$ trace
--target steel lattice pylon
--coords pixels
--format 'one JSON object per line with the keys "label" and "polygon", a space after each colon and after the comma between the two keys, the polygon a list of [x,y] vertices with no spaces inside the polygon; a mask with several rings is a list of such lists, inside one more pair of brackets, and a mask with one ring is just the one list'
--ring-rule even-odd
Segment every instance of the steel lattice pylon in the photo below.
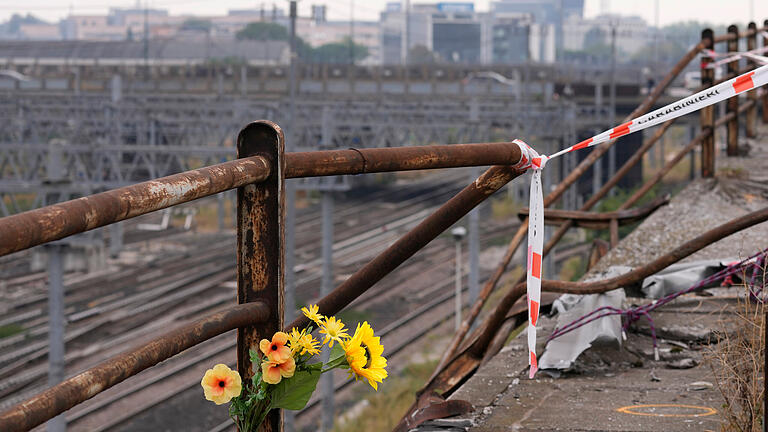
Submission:
{"label": "steel lattice pylon", "polygon": [[[162,95],[115,98],[108,95],[0,94],[0,213],[5,215],[25,209],[232,159],[235,155],[235,140],[240,129],[250,121],[266,118],[291,126],[287,100],[261,101],[244,98]],[[545,146],[558,145],[573,129],[576,117],[583,123],[600,115],[575,115],[574,105],[569,103],[522,103],[503,99],[479,100],[393,98],[373,101],[361,100],[333,101],[304,100],[296,104],[295,151],[357,147],[381,147],[503,140],[521,136]],[[343,190],[350,188],[346,176],[298,180],[297,186],[304,189]]]}

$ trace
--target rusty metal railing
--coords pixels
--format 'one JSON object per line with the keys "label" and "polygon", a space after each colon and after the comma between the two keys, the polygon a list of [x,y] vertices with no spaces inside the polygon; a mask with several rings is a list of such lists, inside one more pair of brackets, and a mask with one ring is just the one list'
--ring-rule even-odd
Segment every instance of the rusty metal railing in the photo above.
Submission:
{"label": "rusty metal railing", "polygon": [[[283,305],[283,191],[285,178],[414,170],[455,167],[495,165],[484,174],[346,282],[320,303],[323,314],[335,313],[466,214],[478,204],[521,173],[510,167],[520,161],[520,148],[514,143],[488,143],[373,149],[356,149],[283,154],[284,143],[281,129],[275,123],[260,121],[246,126],[238,137],[238,159],[233,161],[93,195],[0,219],[0,256],[5,255],[78,233],[235,188],[238,189],[237,239],[238,287],[238,305],[174,331],[139,348],[128,351],[41,393],[0,415],[0,429],[10,431],[30,429],[131,376],[196,344],[229,330],[238,328],[238,369],[246,379],[252,375],[248,349],[255,340],[282,327]],[[268,419],[273,428],[279,427],[279,415]]]}
{"label": "rusty metal railing", "polygon": [[[185,202],[237,188],[237,246],[238,304],[175,330],[143,346],[114,357],[0,414],[0,430],[17,431],[30,429],[151,366],[205,340],[232,329],[238,329],[238,370],[245,380],[253,375],[247,348],[265,334],[308,324],[304,316],[284,327],[283,271],[284,181],[288,178],[491,165],[482,175],[319,301],[321,314],[336,314],[360,295],[523,171],[513,167],[521,160],[520,150],[515,143],[486,143],[374,149],[355,149],[284,154],[283,132],[276,124],[261,120],[244,127],[237,139],[238,160],[232,161],[74,200],[0,219],[0,256]],[[528,225],[524,222],[511,241],[506,257],[486,285],[425,390],[453,388],[477,367],[507,316],[507,312],[523,291],[519,283],[511,290],[474,334],[464,341],[467,332],[522,240]],[[707,146],[716,126],[734,123],[742,112],[752,113],[759,101],[755,92],[746,104],[738,105],[720,120],[703,116],[701,132],[619,209],[625,211],[697,145]],[[752,25],[747,32],[716,37],[705,31],[702,42],[690,50],[627,119],[648,111],[678,74],[703,48],[742,37],[753,38],[768,26],[768,20],[761,30]],[[763,211],[693,240],[644,270],[670,264],[704,243],[766,219],[768,211]],[[661,127],[580,210],[585,213],[609,192],[670,127],[670,122]],[[545,205],[550,206],[613,145],[614,141],[595,148],[546,198]],[[595,288],[544,280],[543,289],[559,292],[597,292],[614,286],[618,281],[608,281]],[[575,223],[575,218],[566,218],[543,252],[547,254],[567,229]],[[702,152],[702,175],[713,173],[714,151]],[[263,430],[282,430],[279,412],[270,416]],[[768,120],[765,110],[768,104],[763,96],[763,120]]]}

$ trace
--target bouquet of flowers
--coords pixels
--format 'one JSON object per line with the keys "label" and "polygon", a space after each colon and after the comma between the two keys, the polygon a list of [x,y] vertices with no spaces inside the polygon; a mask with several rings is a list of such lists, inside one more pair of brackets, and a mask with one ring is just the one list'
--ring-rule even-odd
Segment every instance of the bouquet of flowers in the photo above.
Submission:
{"label": "bouquet of flowers", "polygon": [[[280,408],[294,410],[299,410],[305,407],[315,389],[321,375],[337,368],[348,369],[350,377],[356,380],[364,379],[377,391],[377,384],[387,377],[386,360],[383,356],[383,347],[370,325],[366,321],[358,325],[351,337],[342,321],[332,316],[326,317],[318,313],[318,305],[311,305],[301,310],[318,328],[322,343],[312,335],[313,326],[300,330],[293,328],[290,333],[276,332],[270,340],[262,339],[257,350],[254,346],[249,350],[251,363],[261,366],[244,386],[240,375],[222,363],[207,370],[201,382],[206,399],[219,405],[232,401],[228,412],[240,431],[256,431],[271,410]],[[331,350],[329,362],[316,361],[315,356],[326,343]]]}

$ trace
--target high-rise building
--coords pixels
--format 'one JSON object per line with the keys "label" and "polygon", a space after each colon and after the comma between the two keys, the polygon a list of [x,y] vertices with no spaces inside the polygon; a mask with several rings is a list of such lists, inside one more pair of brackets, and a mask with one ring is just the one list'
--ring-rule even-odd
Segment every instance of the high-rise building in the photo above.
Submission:
{"label": "high-rise building", "polygon": [[538,61],[550,61],[550,53],[554,48],[557,58],[562,51],[564,42],[564,24],[569,18],[578,17],[583,18],[584,0],[502,0],[491,3],[491,14],[509,13],[526,14],[531,15],[534,26],[531,37],[536,41],[532,42],[537,46],[531,53],[532,59]]}

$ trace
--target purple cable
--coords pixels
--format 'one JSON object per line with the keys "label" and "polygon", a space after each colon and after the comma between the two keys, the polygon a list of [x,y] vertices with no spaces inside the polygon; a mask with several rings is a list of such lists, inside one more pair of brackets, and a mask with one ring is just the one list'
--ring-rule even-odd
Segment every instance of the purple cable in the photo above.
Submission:
{"label": "purple cable", "polygon": [[[555,338],[563,335],[603,317],[615,315],[621,315],[624,319],[622,334],[626,331],[632,323],[644,316],[648,320],[654,349],[655,357],[658,361],[658,348],[655,327],[649,312],[670,302],[680,296],[691,292],[717,281],[733,275],[741,271],[751,270],[752,272],[749,282],[750,286],[754,284],[765,263],[768,248],[738,263],[729,265],[724,269],[698,282],[687,289],[673,293],[645,305],[623,309],[607,306],[600,307],[589,313],[580,317],[572,322],[554,330],[548,338],[547,343]],[[750,289],[750,298],[761,301],[757,296],[763,289],[754,292]]]}

